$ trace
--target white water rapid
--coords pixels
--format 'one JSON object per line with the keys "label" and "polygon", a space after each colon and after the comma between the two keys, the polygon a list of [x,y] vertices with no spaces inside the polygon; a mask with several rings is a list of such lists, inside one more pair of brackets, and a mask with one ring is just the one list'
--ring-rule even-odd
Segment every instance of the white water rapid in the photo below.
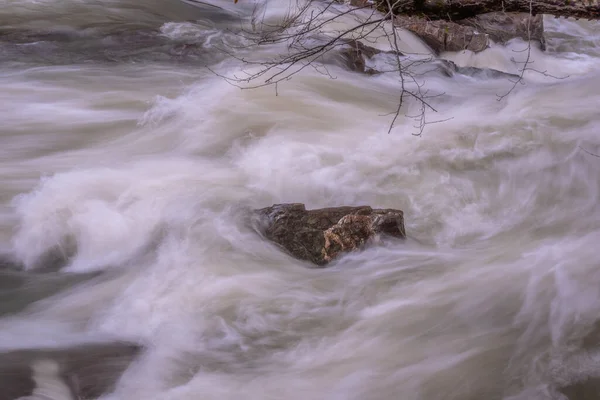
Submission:
{"label": "white water rapid", "polygon": [[[77,344],[120,341],[139,343],[142,350],[102,400],[391,400],[583,400],[600,374],[600,156],[600,24],[546,17],[547,51],[532,48],[533,67],[559,79],[530,71],[506,98],[497,99],[513,86],[507,76],[486,77],[430,72],[422,76],[437,111],[427,118],[446,122],[428,125],[420,137],[415,136],[415,121],[402,115],[387,134],[401,86],[395,73],[367,76],[330,64],[328,75],[309,67],[277,87],[241,90],[213,73],[240,74],[240,61],[221,52],[222,45],[261,60],[286,51],[286,43],[248,49],[235,30],[249,22],[258,5],[263,23],[281,21],[292,1],[273,1],[263,4],[251,1],[107,0],[0,0],[0,253],[9,255],[23,269],[0,275],[0,352],[68,347]],[[313,208],[355,204],[405,211],[407,242],[374,246],[341,258],[327,269],[311,269],[264,240],[245,224],[245,210],[296,201]],[[517,73],[525,44],[518,40],[477,53],[442,54],[457,64]],[[401,33],[402,51],[423,54],[429,50],[415,38]],[[67,261],[58,271],[43,271],[49,253],[62,254]],[[6,276],[18,276],[25,283],[13,287]]]}

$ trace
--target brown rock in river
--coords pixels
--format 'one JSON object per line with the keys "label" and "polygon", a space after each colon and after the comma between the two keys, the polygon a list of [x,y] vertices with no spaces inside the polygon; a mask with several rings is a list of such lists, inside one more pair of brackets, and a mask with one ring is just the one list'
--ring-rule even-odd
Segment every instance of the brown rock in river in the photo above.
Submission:
{"label": "brown rock in river", "polygon": [[403,211],[391,209],[373,209],[369,206],[349,207],[341,207],[307,210],[303,204],[294,203],[292,204],[279,204],[255,211],[262,224],[261,230],[265,237],[282,247],[293,256],[299,259],[309,261],[320,266],[324,266],[342,253],[359,249],[372,239],[380,235],[384,235],[399,238],[405,238]]}
{"label": "brown rock in river", "polygon": [[343,44],[338,50],[337,54],[341,57],[342,62],[341,64],[347,69],[354,72],[358,72],[369,75],[373,75],[381,73],[381,72],[367,66],[367,62],[375,56],[379,54],[398,54],[399,56],[403,56],[403,54],[398,52],[389,50],[385,51],[365,44],[358,40],[348,39],[342,39],[339,44]]}
{"label": "brown rock in river", "polygon": [[503,44],[514,38],[520,38],[526,41],[530,40],[539,42],[543,50],[545,46],[543,15],[539,14],[531,16],[527,13],[503,12],[494,12],[492,13],[481,14],[474,17],[456,21],[456,23],[462,25],[474,28],[476,31],[485,33],[492,40],[497,43]]}
{"label": "brown rock in river", "polygon": [[543,14],[531,16],[527,13],[516,13],[492,12],[465,19],[454,21],[436,20],[430,21],[419,17],[399,15],[396,18],[396,24],[410,31],[419,37],[438,54],[447,51],[456,51],[469,50],[477,53],[488,48],[491,40],[497,43],[503,44],[514,38],[519,38],[526,40],[538,41],[543,49],[545,45],[543,22]]}
{"label": "brown rock in river", "polygon": [[437,54],[446,51],[456,51],[469,50],[475,52],[479,52],[485,50],[489,45],[489,38],[484,32],[476,31],[474,27],[460,25],[456,23],[442,20],[427,21],[417,17],[410,17],[401,15],[396,17],[396,23],[419,37]]}
{"label": "brown rock in river", "polygon": [[358,41],[349,41],[347,46],[343,48],[339,51],[346,68],[350,71],[364,73],[370,75],[376,74],[378,72],[373,69],[367,67],[366,60],[381,52],[374,48],[365,45]]}

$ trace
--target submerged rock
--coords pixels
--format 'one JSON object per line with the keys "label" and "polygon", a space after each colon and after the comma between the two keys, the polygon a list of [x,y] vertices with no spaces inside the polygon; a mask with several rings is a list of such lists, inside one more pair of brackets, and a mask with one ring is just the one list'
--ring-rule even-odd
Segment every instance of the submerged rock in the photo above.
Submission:
{"label": "submerged rock", "polygon": [[19,262],[9,255],[5,254],[0,254],[0,271],[6,270],[13,271],[17,271],[22,269],[23,265]]}
{"label": "submerged rock", "polygon": [[98,271],[82,273],[70,273],[27,271],[14,268],[2,268],[0,258],[0,317],[6,314],[14,314],[22,311],[35,302],[55,294],[61,291],[95,278],[99,278],[103,275],[107,276],[111,275]]}
{"label": "submerged rock", "polygon": [[5,353],[0,353],[0,400],[12,400],[25,396],[36,395],[32,398],[70,398],[74,399],[95,398],[113,391],[117,380],[141,349],[138,345],[127,343],[108,343],[104,344],[92,344],[60,349],[35,349],[17,350]]}
{"label": "submerged rock", "polygon": [[295,203],[291,204],[279,204],[255,211],[262,224],[261,230],[265,237],[279,245],[296,258],[308,261],[323,267],[342,253],[359,249],[376,237],[383,235],[399,238],[405,238],[403,211],[392,209],[373,209],[369,206],[349,207],[341,207],[307,210],[303,204]]}
{"label": "submerged rock", "polygon": [[475,78],[486,79],[498,79],[502,78],[511,79],[519,79],[519,75],[509,73],[489,68],[465,67],[460,67],[453,62],[449,60],[438,59],[434,64],[439,72],[448,77],[452,77],[455,75],[463,75]]}

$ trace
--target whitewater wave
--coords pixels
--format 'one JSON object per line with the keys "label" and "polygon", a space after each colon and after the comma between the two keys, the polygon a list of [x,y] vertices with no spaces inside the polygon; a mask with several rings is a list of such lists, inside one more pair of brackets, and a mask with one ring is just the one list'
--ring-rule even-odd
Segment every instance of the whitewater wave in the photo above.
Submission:
{"label": "whitewater wave", "polygon": [[[419,138],[411,115],[420,108],[410,102],[388,135],[401,84],[393,73],[367,77],[328,65],[330,77],[310,68],[277,86],[242,91],[207,69],[175,58],[97,60],[45,64],[37,57],[6,65],[0,80],[2,121],[0,243],[31,274],[41,274],[50,255],[59,259],[57,275],[86,277],[1,319],[0,341],[3,351],[26,348],[53,348],[98,341],[126,340],[142,344],[145,350],[129,367],[113,392],[102,399],[281,398],[371,399],[562,399],[564,388],[597,376],[597,319],[600,309],[600,278],[595,247],[600,237],[598,137],[600,92],[596,46],[571,38],[587,31],[593,43],[594,25],[552,22],[548,53],[533,48],[533,60],[551,74],[569,76],[559,80],[527,74],[525,83],[500,100],[513,84],[502,76],[492,79],[456,74],[450,77],[433,69],[423,75],[437,113]],[[222,9],[153,1],[135,4],[124,1],[11,2],[0,14],[0,20],[34,30],[64,24],[68,29],[149,30],[170,44],[199,45],[201,56],[222,74],[239,73],[240,61],[212,56],[223,40],[242,40],[223,29],[233,18],[250,18],[259,5],[267,21],[281,21],[289,3],[211,2]],[[405,210],[408,238],[401,246],[385,244],[345,256],[326,269],[313,270],[258,236],[248,222],[248,210],[280,202],[303,202],[310,208],[343,205],[364,205]],[[524,43],[517,41],[474,55],[467,52],[443,55],[461,65],[519,72],[511,57]],[[425,54],[430,50],[413,37],[401,32],[408,50]],[[257,50],[256,56],[270,57],[284,47],[276,45]],[[81,54],[75,46],[63,54]]]}

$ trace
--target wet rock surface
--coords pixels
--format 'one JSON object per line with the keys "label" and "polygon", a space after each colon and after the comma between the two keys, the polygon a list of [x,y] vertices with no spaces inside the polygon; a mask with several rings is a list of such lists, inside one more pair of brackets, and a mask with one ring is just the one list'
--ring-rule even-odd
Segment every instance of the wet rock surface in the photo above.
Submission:
{"label": "wet rock surface", "polygon": [[531,40],[538,41],[544,50],[545,45],[543,15],[541,14],[531,16],[527,13],[503,12],[495,12],[478,15],[474,17],[456,21],[460,25],[472,27],[477,31],[485,33],[492,40],[497,43],[503,44],[515,38],[520,38],[526,41]]}
{"label": "wet rock surface", "polygon": [[453,61],[438,59],[434,64],[439,72],[445,76],[450,77],[457,75],[462,75],[480,79],[512,79],[510,80],[519,79],[519,75],[509,73],[489,68],[465,67],[461,67],[455,64]]}
{"label": "wet rock surface", "polygon": [[473,27],[461,25],[453,22],[439,20],[433,21],[426,21],[418,17],[398,16],[395,22],[401,27],[413,33],[420,38],[437,54],[447,51],[456,51],[469,50],[475,52],[479,52],[485,50],[489,45],[489,37],[483,32],[477,31]]}
{"label": "wet rock surface", "polygon": [[304,204],[292,203],[275,205],[254,211],[260,223],[259,229],[266,238],[276,243],[294,257],[311,262],[319,266],[324,266],[344,253],[362,248],[370,241],[382,235],[397,238],[405,238],[403,211],[392,209],[374,209],[368,206],[350,207],[341,207],[307,210]]}
{"label": "wet rock surface", "polygon": [[[363,73],[369,75],[374,75],[382,72],[368,66],[368,61],[379,54],[389,54],[396,55],[396,51],[385,51],[366,45],[360,41],[356,40],[346,40],[343,47],[339,50],[339,54],[342,60],[342,64],[350,71]],[[402,56],[404,55],[398,52],[398,55]]]}
{"label": "wet rock surface", "polygon": [[476,53],[487,49],[492,41],[497,43],[504,44],[510,40],[516,38],[538,41],[543,49],[545,46],[543,20],[543,15],[530,16],[526,13],[514,13],[495,12],[478,15],[476,17],[453,21],[438,20],[430,21],[417,17],[399,15],[396,19],[397,25],[410,31],[422,39],[437,54],[448,51],[459,51],[468,50]]}
{"label": "wet rock surface", "polygon": [[140,350],[138,345],[127,343],[111,343],[107,344],[93,344],[61,349],[29,349],[0,353],[0,400],[12,400],[25,396],[30,396],[37,390],[37,394],[42,394],[45,385],[51,387],[53,393],[57,391],[69,391],[72,399],[96,398],[113,390],[118,379]]}

